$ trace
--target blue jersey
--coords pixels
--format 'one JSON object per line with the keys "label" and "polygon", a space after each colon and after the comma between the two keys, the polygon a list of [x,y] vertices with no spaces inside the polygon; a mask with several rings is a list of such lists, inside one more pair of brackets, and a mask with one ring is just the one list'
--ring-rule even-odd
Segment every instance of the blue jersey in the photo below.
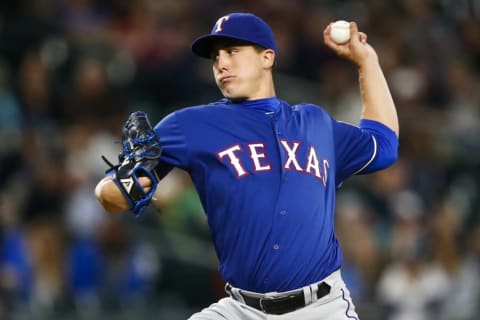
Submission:
{"label": "blue jersey", "polygon": [[236,287],[256,292],[285,291],[301,287],[320,280],[339,268],[343,258],[334,230],[335,189],[350,175],[378,170],[391,164],[396,158],[397,138],[392,131],[378,122],[366,121],[359,127],[337,121],[321,108],[311,104],[291,105],[277,98],[236,103],[226,99],[211,104],[181,109],[165,117],[153,128],[160,138],[163,147],[162,162],[157,170],[166,172],[173,167],[182,168],[190,174],[208,218],[212,238],[219,260],[219,270],[224,279]]}

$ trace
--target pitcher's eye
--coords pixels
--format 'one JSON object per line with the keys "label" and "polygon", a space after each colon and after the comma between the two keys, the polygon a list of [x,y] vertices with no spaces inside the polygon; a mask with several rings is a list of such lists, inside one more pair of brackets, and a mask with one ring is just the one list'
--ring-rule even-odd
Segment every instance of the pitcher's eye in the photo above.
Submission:
{"label": "pitcher's eye", "polygon": [[231,49],[227,49],[227,53],[230,55],[237,53],[239,50],[236,48],[229,48]]}

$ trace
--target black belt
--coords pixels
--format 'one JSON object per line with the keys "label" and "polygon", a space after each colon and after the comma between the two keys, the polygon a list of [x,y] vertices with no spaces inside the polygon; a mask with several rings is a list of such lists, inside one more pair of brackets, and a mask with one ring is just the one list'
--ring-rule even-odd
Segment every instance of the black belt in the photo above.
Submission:
{"label": "black belt", "polygon": [[[307,305],[303,290],[293,293],[283,297],[278,297],[268,298],[251,296],[240,290],[239,294],[243,297],[244,302],[249,306],[269,314],[278,314],[276,315],[287,313],[304,307]],[[317,298],[319,299],[329,294],[331,288],[326,282],[322,282],[318,285]],[[238,297],[235,297],[231,290],[231,286],[227,284],[226,289],[230,296],[236,300],[239,301]]]}

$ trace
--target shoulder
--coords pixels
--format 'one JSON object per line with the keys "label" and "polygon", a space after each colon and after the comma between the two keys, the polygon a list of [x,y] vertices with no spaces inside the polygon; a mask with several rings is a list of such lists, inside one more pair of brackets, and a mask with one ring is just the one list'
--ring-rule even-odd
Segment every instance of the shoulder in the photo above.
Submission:
{"label": "shoulder", "polygon": [[311,103],[300,103],[291,106],[292,112],[295,114],[299,114],[303,116],[313,117],[318,118],[318,117],[326,119],[332,119],[332,116],[321,106]]}
{"label": "shoulder", "polygon": [[220,121],[221,119],[228,118],[228,114],[231,113],[232,108],[228,106],[224,100],[220,100],[218,101],[201,105],[197,105],[187,106],[176,110],[168,114],[161,119],[157,125],[157,127],[176,127],[181,128],[197,126],[201,123],[216,121]]}
{"label": "shoulder", "polygon": [[221,109],[227,109],[226,98],[221,100],[205,104],[188,106],[182,108],[175,111],[174,110],[174,114],[183,116],[196,115],[204,113],[215,112]]}
{"label": "shoulder", "polygon": [[318,105],[311,103],[299,103],[291,106],[291,107],[293,111],[302,112],[322,113],[327,113],[327,111],[322,107]]}
{"label": "shoulder", "polygon": [[174,119],[178,120],[179,118],[196,116],[199,114],[213,112],[218,109],[226,107],[224,100],[220,100],[215,102],[205,104],[197,105],[186,106],[175,110],[165,115],[161,118],[159,122],[165,122],[171,121]]}

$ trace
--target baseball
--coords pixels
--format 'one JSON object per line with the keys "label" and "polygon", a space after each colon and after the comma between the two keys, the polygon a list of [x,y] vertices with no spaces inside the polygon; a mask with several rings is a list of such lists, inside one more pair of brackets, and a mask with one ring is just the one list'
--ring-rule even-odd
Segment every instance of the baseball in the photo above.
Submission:
{"label": "baseball", "polygon": [[350,23],[346,21],[342,20],[339,20],[332,23],[330,31],[330,37],[335,43],[339,44],[343,44],[349,41],[350,37]]}

